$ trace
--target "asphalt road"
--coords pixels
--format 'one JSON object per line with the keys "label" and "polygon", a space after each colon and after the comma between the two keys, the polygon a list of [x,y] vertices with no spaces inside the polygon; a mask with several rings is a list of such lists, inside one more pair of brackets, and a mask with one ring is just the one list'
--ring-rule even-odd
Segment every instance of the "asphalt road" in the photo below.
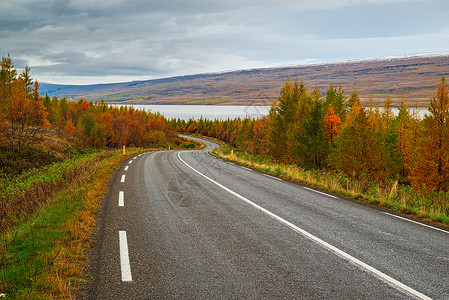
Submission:
{"label": "asphalt road", "polygon": [[92,256],[91,273],[86,298],[95,299],[250,299],[273,298],[306,299],[417,299],[449,299],[449,231],[389,215],[381,210],[275,178],[212,157],[207,152],[216,145],[204,140],[207,148],[200,151],[173,151],[151,152],[125,161],[112,180],[100,214],[101,228],[96,236]]}

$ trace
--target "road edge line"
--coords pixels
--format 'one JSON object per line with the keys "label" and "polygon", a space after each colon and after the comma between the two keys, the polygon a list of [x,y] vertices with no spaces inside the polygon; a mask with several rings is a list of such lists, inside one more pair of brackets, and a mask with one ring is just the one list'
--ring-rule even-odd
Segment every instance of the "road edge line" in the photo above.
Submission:
{"label": "road edge line", "polygon": [[198,174],[241,200],[286,225],[292,229],[325,248],[331,251],[353,264],[371,273],[384,282],[398,290],[409,295],[422,299],[431,300],[431,298],[419,292],[397,280],[380,271],[356,258],[334,246],[317,237],[293,224],[244,197],[219,183],[198,171],[183,160],[180,155],[181,152],[178,152],[177,156],[184,164]]}

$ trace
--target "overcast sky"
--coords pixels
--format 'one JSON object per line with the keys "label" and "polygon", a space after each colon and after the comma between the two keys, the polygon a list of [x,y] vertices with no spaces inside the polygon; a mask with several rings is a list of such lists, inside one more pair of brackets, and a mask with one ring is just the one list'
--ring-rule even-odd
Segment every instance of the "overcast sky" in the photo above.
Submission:
{"label": "overcast sky", "polygon": [[27,64],[31,69],[32,77],[42,82],[73,84],[83,84],[141,80],[200,73],[310,63],[327,62],[428,52],[449,51],[449,0],[242,0],[16,0],[0,0],[0,55],[5,57],[9,52],[18,71]]}

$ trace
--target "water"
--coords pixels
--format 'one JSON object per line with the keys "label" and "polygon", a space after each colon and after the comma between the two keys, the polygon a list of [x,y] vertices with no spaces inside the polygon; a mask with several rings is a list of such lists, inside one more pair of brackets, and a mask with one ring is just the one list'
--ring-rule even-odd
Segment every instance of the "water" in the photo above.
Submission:
{"label": "water", "polygon": [[[225,105],[227,106],[215,105],[131,105],[136,109],[145,109],[146,111],[157,112],[161,113],[166,119],[179,118],[187,121],[191,118],[195,119],[204,118],[212,120],[216,119],[225,120],[229,118],[232,119],[240,117],[242,119],[246,117],[255,118],[267,115],[270,109],[270,106],[259,106],[253,105],[247,106]],[[427,108],[418,108],[418,114],[422,119],[428,111]],[[398,108],[391,108],[396,116],[398,113]],[[412,112],[415,109],[411,109]]]}
{"label": "water", "polygon": [[216,119],[225,120],[229,118],[232,119],[240,117],[241,118],[249,117],[251,118],[260,117],[268,114],[271,106],[259,106],[253,105],[247,106],[225,105],[226,106],[216,105],[131,105],[136,109],[145,109],[146,111],[157,112],[161,113],[166,119],[179,118],[185,120],[189,120],[190,118],[197,119],[203,117],[212,120]]}

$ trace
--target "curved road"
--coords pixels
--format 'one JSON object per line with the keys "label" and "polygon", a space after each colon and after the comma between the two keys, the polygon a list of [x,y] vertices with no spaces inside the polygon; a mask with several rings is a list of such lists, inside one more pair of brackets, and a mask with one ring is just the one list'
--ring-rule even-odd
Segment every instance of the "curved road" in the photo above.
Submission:
{"label": "curved road", "polygon": [[101,212],[101,227],[94,244],[91,268],[92,279],[88,283],[88,299],[205,299],[230,298],[361,299],[449,299],[449,231],[400,218],[377,209],[244,168],[212,157],[207,153],[217,144],[202,140],[208,146],[200,151],[171,151],[149,152],[124,162],[112,180]]}

